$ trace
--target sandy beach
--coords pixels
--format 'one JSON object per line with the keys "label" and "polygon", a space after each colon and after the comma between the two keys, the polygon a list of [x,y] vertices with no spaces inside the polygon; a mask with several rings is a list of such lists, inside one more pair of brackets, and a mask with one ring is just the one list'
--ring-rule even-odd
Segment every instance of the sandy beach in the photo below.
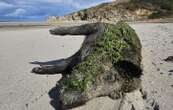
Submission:
{"label": "sandy beach", "polygon": [[[36,65],[30,64],[30,62],[39,61],[43,62],[47,61],[51,61],[70,56],[78,50],[85,36],[54,36],[49,34],[49,30],[54,26],[41,26],[39,27],[25,28],[19,27],[16,29],[15,27],[11,28],[7,27],[0,28],[0,110],[55,110],[56,107],[55,102],[52,102],[52,97],[56,97],[56,92],[54,89],[57,81],[61,78],[61,74],[53,75],[37,75],[30,72]],[[131,23],[130,25],[135,29],[140,38],[143,47],[142,51],[143,59],[144,74],[142,77],[143,82],[143,86],[148,93],[148,97],[156,99],[156,100],[160,106],[160,110],[172,110],[173,106],[173,72],[168,72],[173,69],[173,63],[169,62],[165,62],[164,59],[168,57],[173,55],[173,23]],[[92,100],[82,107],[76,108],[73,110],[113,110],[114,104],[115,102],[107,97],[103,97]]]}

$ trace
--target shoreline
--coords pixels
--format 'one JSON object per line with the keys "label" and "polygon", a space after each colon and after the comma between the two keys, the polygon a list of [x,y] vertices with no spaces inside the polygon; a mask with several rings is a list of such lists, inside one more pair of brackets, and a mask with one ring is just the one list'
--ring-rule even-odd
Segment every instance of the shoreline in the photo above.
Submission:
{"label": "shoreline", "polygon": [[38,28],[43,27],[48,27],[51,25],[45,22],[0,22],[0,29],[5,28],[17,28],[15,27],[20,28],[26,28],[33,27],[31,28],[36,27],[40,27]]}
{"label": "shoreline", "polygon": [[[65,26],[67,25],[68,27],[70,22],[70,25],[79,25],[87,23],[93,23],[96,21],[84,21],[79,20],[75,21],[63,21],[47,22],[42,21],[44,22],[0,22],[0,29],[6,28],[4,29],[16,28],[14,29],[19,28],[45,28],[59,25],[60,27],[61,25]],[[167,18],[163,19],[150,19],[146,20],[132,21],[126,21],[127,23],[132,24],[147,23],[145,24],[150,23],[173,23],[173,18]],[[115,22],[107,21],[99,21],[102,22],[113,23]]]}

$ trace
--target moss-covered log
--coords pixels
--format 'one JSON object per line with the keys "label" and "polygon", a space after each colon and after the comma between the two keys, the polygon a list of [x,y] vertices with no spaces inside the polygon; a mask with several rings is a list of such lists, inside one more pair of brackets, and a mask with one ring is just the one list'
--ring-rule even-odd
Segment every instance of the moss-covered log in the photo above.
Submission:
{"label": "moss-covered log", "polygon": [[72,34],[70,35],[79,35],[83,34],[87,36],[86,37],[80,49],[77,53],[70,57],[66,59],[61,60],[61,62],[53,66],[45,66],[33,69],[33,73],[34,72],[42,74],[47,73],[61,72],[67,74],[59,82],[60,89],[60,93],[59,97],[62,104],[66,108],[78,106],[84,103],[93,98],[101,96],[108,96],[113,99],[120,98],[124,93],[132,91],[141,87],[141,82],[140,77],[142,73],[141,62],[141,44],[139,39],[137,35],[133,29],[127,24],[123,22],[118,22],[117,24],[99,23],[94,23],[71,27],[59,27],[49,31],[53,34],[60,35]]}

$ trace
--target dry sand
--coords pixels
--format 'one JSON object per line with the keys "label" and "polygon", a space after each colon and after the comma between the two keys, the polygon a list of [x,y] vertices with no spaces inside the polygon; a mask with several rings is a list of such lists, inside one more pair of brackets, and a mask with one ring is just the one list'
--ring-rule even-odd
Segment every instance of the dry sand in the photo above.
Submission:
{"label": "dry sand", "polygon": [[139,36],[141,40],[143,48],[142,52],[143,58],[144,73],[143,78],[143,85],[149,93],[148,93],[150,98],[151,97],[155,98],[158,102],[160,106],[160,110],[173,110],[173,72],[168,72],[173,69],[173,62],[165,62],[164,59],[165,59],[169,56],[173,56],[173,24],[169,23],[165,24],[161,24],[157,23],[156,24],[150,23],[148,24],[136,24],[131,26],[135,29]]}
{"label": "dry sand", "polygon": [[[37,65],[32,65],[28,62],[39,61],[49,61],[58,59],[70,56],[78,50],[85,36],[63,36],[56,36],[50,35],[48,31],[51,27],[37,28],[32,28],[17,28],[19,29],[11,28],[6,28],[0,29],[0,110],[52,110],[56,109],[50,104],[52,94],[54,94],[52,89],[54,88],[57,81],[61,78],[61,74],[55,75],[38,75],[30,73],[31,69]],[[160,105],[160,110],[173,110],[173,73],[167,71],[173,69],[173,63],[162,61],[164,59],[173,54],[173,24],[169,23],[165,24],[155,23],[156,24],[148,23],[138,23],[136,24],[130,24],[137,32],[141,40],[143,47],[143,64],[144,68],[143,83],[144,88],[148,91],[148,96],[156,99]],[[84,106],[74,109],[77,110],[112,110],[114,101],[113,101],[107,97],[103,98],[98,98],[93,100],[89,102]]]}

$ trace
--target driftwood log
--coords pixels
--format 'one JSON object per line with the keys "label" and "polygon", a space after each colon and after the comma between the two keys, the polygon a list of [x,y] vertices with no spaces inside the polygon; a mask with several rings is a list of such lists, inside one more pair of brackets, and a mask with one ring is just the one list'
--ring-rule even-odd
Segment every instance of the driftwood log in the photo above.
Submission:
{"label": "driftwood log", "polygon": [[128,93],[140,88],[141,88],[141,81],[140,76],[142,75],[141,58],[141,44],[139,39],[137,35],[133,29],[127,24],[123,22],[119,22],[115,24],[102,23],[95,23],[85,24],[80,26],[64,27],[60,27],[50,30],[50,33],[56,35],[87,35],[79,51],[75,53],[75,54],[68,58],[59,60],[58,62],[53,65],[46,65],[34,68],[33,68],[32,72],[40,74],[49,74],[62,73],[64,76],[59,82],[60,91],[59,98],[63,107],[66,108],[71,108],[79,106],[94,98],[102,96],[108,96],[112,99],[118,99],[122,97],[126,93]]}

